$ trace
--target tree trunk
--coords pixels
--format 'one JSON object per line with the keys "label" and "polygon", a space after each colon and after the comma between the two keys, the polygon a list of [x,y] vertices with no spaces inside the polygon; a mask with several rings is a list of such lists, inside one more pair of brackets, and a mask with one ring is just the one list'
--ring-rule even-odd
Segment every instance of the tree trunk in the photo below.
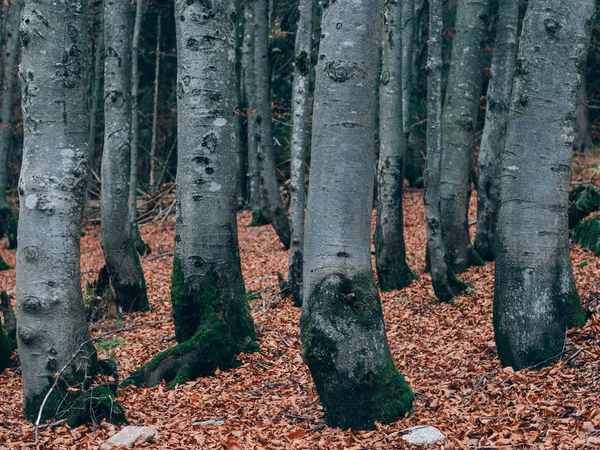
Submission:
{"label": "tree trunk", "polygon": [[131,69],[129,64],[131,51],[128,2],[105,1],[104,6],[106,53],[105,58],[104,95],[104,118],[105,126],[101,173],[102,184],[101,191],[101,242],[111,286],[110,294],[125,313],[143,310],[148,307],[145,281],[140,261],[131,236],[131,229],[127,214],[128,208],[128,192],[130,153],[131,96],[130,81]]}
{"label": "tree trunk", "polygon": [[499,6],[497,30],[490,80],[487,93],[487,106],[484,127],[478,161],[477,200],[477,227],[474,246],[479,255],[485,260],[494,261],[496,253],[496,231],[497,217],[500,206],[500,171],[502,154],[504,147],[509,104],[517,49],[517,33],[519,6],[519,2],[515,0],[500,0]]}
{"label": "tree trunk", "polygon": [[404,123],[403,84],[403,52],[401,28],[403,22],[401,4],[396,0],[387,0],[384,15],[384,26],[382,38],[382,68],[380,80],[379,130],[380,148],[378,172],[378,189],[377,218],[374,238],[375,244],[377,273],[380,287],[384,291],[400,289],[408,285],[416,278],[406,263],[406,256],[403,226],[403,202],[404,162],[406,150],[406,141],[403,129],[397,122]]}
{"label": "tree trunk", "polygon": [[244,39],[244,12],[242,4],[242,0],[235,0],[237,21],[236,24],[236,39],[235,43],[236,53],[236,97],[237,111],[235,120],[236,146],[236,198],[238,211],[243,209],[248,205],[247,180],[247,166],[248,162],[247,143],[244,134],[243,114],[244,106],[244,91],[242,58]]}
{"label": "tree trunk", "polygon": [[233,52],[235,43],[235,4],[228,0],[214,0],[210,3],[190,3],[186,0],[176,0],[175,9],[178,55],[178,131],[177,222],[172,288],[172,298],[176,337],[180,344],[160,354],[130,377],[130,382],[140,385],[154,385],[165,379],[176,384],[190,378],[213,373],[216,368],[225,369],[234,366],[236,354],[254,346],[255,332],[244,290],[237,239],[235,187],[235,77]]}
{"label": "tree trunk", "polygon": [[581,76],[582,79],[580,91],[580,95],[577,107],[576,138],[574,147],[576,151],[584,151],[593,147],[593,140],[590,127],[588,102],[587,87],[587,82],[585,72]]}
{"label": "tree trunk", "polygon": [[94,62],[94,69],[91,104],[89,127],[89,153],[88,157],[89,165],[87,180],[86,196],[89,200],[92,180],[92,169],[94,168],[96,133],[96,129],[98,110],[98,106],[101,94],[102,68],[104,49],[104,34],[103,15],[100,14],[99,22],[100,30],[98,36],[98,40]]}
{"label": "tree trunk", "polygon": [[262,213],[268,218],[286,249],[290,247],[290,223],[283,206],[276,175],[276,171],[274,155],[271,92],[270,94],[271,84],[270,80],[271,72],[269,38],[270,28],[268,18],[268,0],[255,0],[254,5],[255,27],[255,58],[257,121],[257,132],[256,139],[258,164],[260,176],[259,188],[260,192],[260,201]]}
{"label": "tree trunk", "polygon": [[138,100],[140,75],[139,70],[139,45],[141,25],[143,13],[144,0],[137,0],[132,41],[131,99],[131,146],[129,190],[129,205],[128,212],[131,229],[131,235],[136,249],[140,255],[144,255],[150,251],[149,247],[145,244],[140,235],[137,222],[138,213],[137,208],[138,161],[139,143],[139,104]]}
{"label": "tree trunk", "polygon": [[299,15],[296,38],[295,59],[295,69],[292,101],[294,118],[293,122],[291,156],[291,203],[290,207],[291,219],[291,246],[289,254],[289,274],[288,278],[293,302],[297,306],[302,306],[303,277],[304,228],[305,224],[305,160],[309,140],[308,111],[309,106],[312,38],[313,0],[300,0],[299,7]]}
{"label": "tree trunk", "polygon": [[150,186],[153,193],[158,188],[157,183],[159,174],[156,162],[157,157],[156,153],[157,141],[158,111],[159,86],[160,74],[161,44],[161,33],[162,29],[161,25],[162,17],[162,12],[159,12],[157,16],[157,36],[155,54],[155,72],[154,85],[153,108],[152,137],[151,141],[150,164]]}
{"label": "tree trunk", "polygon": [[440,181],[442,232],[449,262],[456,272],[463,272],[470,266],[483,264],[471,245],[468,226],[467,207],[468,203],[467,196],[469,177],[480,99],[483,66],[482,61],[489,5],[489,0],[457,0],[456,27],[453,42],[452,57],[442,117],[443,134],[442,139],[442,164]]}
{"label": "tree trunk", "polygon": [[330,426],[357,429],[373,429],[376,421],[389,423],[411,409],[413,396],[402,375],[397,371],[388,346],[381,305],[371,266],[370,243],[376,108],[376,90],[383,1],[328,2],[324,12],[316,81],[310,191],[308,199],[304,281],[305,292],[301,322],[301,334],[304,360],[309,367],[325,412],[325,419]]}
{"label": "tree trunk", "polygon": [[468,287],[458,279],[449,264],[443,239],[441,224],[441,197],[440,186],[442,155],[442,70],[443,66],[442,57],[443,25],[442,0],[430,0],[430,9],[429,13],[430,21],[428,46],[427,107],[427,156],[424,177],[425,192],[424,196],[426,220],[427,242],[427,253],[433,288],[437,298],[441,301],[449,301]]}
{"label": "tree trunk", "polygon": [[574,281],[568,239],[568,197],[577,100],[588,48],[595,0],[530,0],[523,25],[510,104],[506,141],[501,170],[501,206],[498,219],[498,247],[494,304],[494,326],[497,349],[502,364],[517,369],[546,366],[559,358],[564,348],[565,329],[585,324],[586,318]]}
{"label": "tree trunk", "polygon": [[3,59],[4,70],[2,103],[0,107],[0,239],[15,226],[13,212],[9,204],[6,194],[6,190],[8,182],[8,161],[10,142],[12,134],[13,102],[16,80],[15,70],[18,63],[20,50],[19,29],[22,6],[22,0],[13,0],[7,12],[8,16],[6,20],[7,26],[7,39]]}

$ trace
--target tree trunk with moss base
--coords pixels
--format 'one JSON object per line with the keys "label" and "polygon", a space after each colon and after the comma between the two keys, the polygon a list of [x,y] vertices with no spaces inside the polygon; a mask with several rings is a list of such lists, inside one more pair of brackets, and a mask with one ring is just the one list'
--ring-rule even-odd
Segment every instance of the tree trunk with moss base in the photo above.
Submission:
{"label": "tree trunk with moss base", "polygon": [[494,326],[497,349],[502,364],[518,369],[548,365],[560,357],[564,347],[566,329],[584,325],[586,318],[574,281],[568,241],[568,200],[575,120],[581,73],[585,63],[595,5],[594,0],[575,0],[568,2],[557,0],[531,0],[525,17],[516,67],[502,167],[501,206],[498,221],[499,250],[497,255],[494,303]]}
{"label": "tree trunk with moss base", "polygon": [[[84,394],[98,368],[96,353],[89,337],[82,300],[80,273],[80,234],[86,186],[88,147],[87,96],[88,44],[87,1],[64,4],[61,8],[34,0],[26,0],[20,32],[23,44],[23,55],[21,69],[24,148],[20,185],[19,248],[17,254],[17,335],[24,387],[24,414],[29,421],[36,421],[46,394],[51,392],[41,415],[42,420],[69,415],[73,406]],[[62,374],[54,389],[50,391],[56,372]],[[68,387],[81,388],[80,392],[68,393]],[[93,420],[89,415],[82,420]]]}
{"label": "tree trunk with moss base", "polygon": [[130,105],[130,64],[131,46],[129,28],[129,4],[125,2],[104,1],[104,17],[105,21],[104,36],[106,48],[104,86],[104,117],[105,121],[104,144],[102,159],[101,218],[101,243],[110,280],[110,291],[114,296],[114,301],[127,313],[146,309],[148,305],[145,280],[139,258],[131,236],[131,228],[128,218],[128,198],[130,151]]}
{"label": "tree trunk with moss base", "polygon": [[427,238],[427,258],[431,275],[433,288],[437,298],[441,301],[449,301],[466,289],[467,285],[459,280],[448,263],[441,227],[441,196],[440,192],[442,127],[441,123],[442,101],[442,37],[443,25],[441,0],[430,0],[430,22],[428,46],[427,111],[427,157],[424,175],[425,190],[424,195]]}
{"label": "tree trunk with moss base", "polygon": [[491,71],[491,78],[487,93],[487,104],[484,127],[478,161],[477,194],[477,226],[474,244],[474,248],[483,259],[490,261],[495,260],[496,246],[496,226],[498,211],[500,207],[500,171],[502,154],[504,147],[510,95],[514,71],[517,48],[517,33],[519,6],[519,2],[515,0],[500,0],[499,6],[497,32]]}
{"label": "tree trunk with moss base", "polygon": [[396,0],[387,0],[384,15],[384,26],[382,38],[382,70],[380,78],[380,148],[378,172],[378,189],[377,218],[374,239],[375,243],[376,263],[379,285],[383,291],[389,291],[407,286],[416,278],[406,263],[406,254],[403,227],[403,201],[404,165],[406,150],[403,128],[398,125],[399,118],[403,123],[402,84],[402,43],[401,28],[402,20],[400,3]]}
{"label": "tree trunk with moss base", "polygon": [[469,233],[467,209],[468,205],[467,195],[472,154],[475,142],[475,136],[480,100],[483,65],[482,61],[489,5],[489,0],[458,0],[457,5],[455,34],[453,40],[452,57],[442,117],[443,134],[442,139],[442,161],[440,182],[442,233],[450,265],[457,272],[463,272],[472,265],[480,265],[484,263],[472,247]]}
{"label": "tree trunk with moss base", "polygon": [[0,111],[0,240],[5,235],[9,234],[11,230],[15,228],[15,219],[6,195],[6,189],[8,181],[8,159],[12,128],[11,124],[12,120],[13,100],[16,83],[15,71],[20,53],[19,26],[22,7],[22,0],[13,0],[8,11],[7,26],[7,37],[4,51],[2,56],[5,67],[3,82],[3,93]]}
{"label": "tree trunk with moss base", "polygon": [[325,419],[329,425],[355,429],[373,429],[376,421],[389,423],[412,409],[413,395],[394,364],[386,337],[381,304],[371,268],[370,239],[376,108],[376,87],[383,1],[370,2],[354,0],[346,2],[332,2],[324,9],[319,61],[317,71],[313,128],[311,178],[307,215],[304,284],[305,291],[301,323],[303,357],[310,370],[325,411]]}
{"label": "tree trunk with moss base", "polygon": [[[177,0],[175,4],[178,53],[178,125],[177,222],[172,288],[173,314],[178,345],[160,354],[132,375],[126,383],[153,385],[164,379],[177,384],[188,378],[212,374],[216,368],[226,369],[235,365],[237,353],[256,348],[254,326],[246,300],[238,249],[236,222],[235,176],[236,170],[234,137],[236,104],[234,71],[235,5],[227,0],[214,0],[209,4],[196,2],[190,5],[186,0]],[[201,23],[194,17],[205,17]]]}

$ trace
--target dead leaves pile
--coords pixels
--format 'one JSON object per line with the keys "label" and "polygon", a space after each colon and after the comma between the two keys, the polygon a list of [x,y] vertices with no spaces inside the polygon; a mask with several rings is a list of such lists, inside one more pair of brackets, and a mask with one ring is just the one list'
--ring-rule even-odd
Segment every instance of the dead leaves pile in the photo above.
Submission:
{"label": "dead leaves pile", "polygon": [[[414,415],[369,432],[353,433],[327,427],[322,420],[322,408],[300,352],[299,312],[288,299],[278,298],[277,272],[286,273],[287,257],[271,227],[245,228],[250,219],[248,212],[238,215],[241,255],[247,289],[259,293],[251,303],[262,352],[240,356],[241,367],[187,383],[171,391],[162,386],[154,388],[126,388],[118,394],[131,424],[156,426],[160,435],[154,444],[144,444],[144,448],[167,449],[218,448],[223,449],[383,449],[408,448],[400,440],[401,430],[424,423],[439,428],[448,438],[444,448],[470,449],[483,448],[598,448],[600,444],[600,352],[599,345],[600,319],[598,313],[600,262],[592,253],[573,245],[572,254],[578,287],[591,318],[584,329],[569,332],[561,362],[540,371],[526,370],[517,373],[500,365],[496,355],[491,318],[493,287],[493,265],[475,268],[460,277],[473,286],[452,304],[436,304],[428,275],[424,274],[425,234],[421,191],[410,191],[404,195],[408,262],[421,279],[401,291],[382,294],[388,337],[396,363],[415,393]],[[162,225],[154,224],[142,228],[143,236],[154,252],[143,260],[152,311],[127,318],[122,324],[106,323],[94,326],[97,332],[134,323],[148,324],[123,332],[103,343],[100,352],[117,360],[122,378],[160,351],[173,345],[169,297],[174,224],[170,219]],[[32,427],[22,419],[22,389],[18,371],[8,369],[0,377],[0,448],[32,448]],[[40,449],[95,449],[118,429],[103,423],[97,427],[52,427],[42,430]],[[97,228],[89,227],[82,243],[82,278],[93,280],[103,263]],[[14,292],[14,270],[0,274],[0,288]],[[14,253],[1,249],[0,253],[10,264],[14,264]]]}

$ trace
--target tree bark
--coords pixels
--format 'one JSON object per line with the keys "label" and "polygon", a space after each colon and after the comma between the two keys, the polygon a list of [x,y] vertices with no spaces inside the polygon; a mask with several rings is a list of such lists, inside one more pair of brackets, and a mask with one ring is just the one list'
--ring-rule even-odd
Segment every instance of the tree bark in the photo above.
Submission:
{"label": "tree bark", "polygon": [[469,266],[483,263],[472,247],[469,233],[467,211],[468,202],[467,195],[471,163],[480,99],[482,76],[482,60],[489,4],[489,0],[457,0],[456,26],[453,41],[452,58],[442,117],[443,134],[442,139],[442,164],[440,181],[442,232],[449,262],[456,272],[464,272]]}
{"label": "tree bark", "polygon": [[517,370],[528,367],[540,368],[555,361],[563,352],[566,329],[585,324],[586,318],[574,281],[568,238],[568,198],[577,101],[588,47],[595,4],[594,0],[575,0],[568,2],[557,0],[530,0],[524,21],[515,72],[501,173],[501,206],[498,219],[498,247],[494,304],[494,326],[496,343],[501,363]]}
{"label": "tree bark", "polygon": [[427,251],[433,288],[437,298],[441,301],[449,301],[465,289],[467,285],[458,280],[448,262],[441,226],[441,197],[440,186],[442,155],[442,72],[443,64],[442,59],[443,23],[442,0],[430,0],[430,9],[429,13],[430,21],[428,45],[427,80],[427,156],[424,177],[425,190],[424,195],[427,238]]}
{"label": "tree bark", "polygon": [[13,101],[15,88],[17,84],[15,70],[18,64],[20,50],[19,29],[22,6],[22,0],[13,0],[6,14],[7,34],[5,49],[2,56],[5,68],[2,87],[3,91],[2,102],[0,108],[0,239],[16,226],[14,216],[6,195],[6,190],[8,182],[8,160],[11,136],[12,136]]}
{"label": "tree bark", "polygon": [[158,178],[158,169],[156,164],[157,154],[156,156],[157,140],[158,116],[159,81],[160,77],[161,43],[161,33],[162,29],[161,25],[162,19],[162,12],[157,13],[157,36],[155,52],[155,72],[154,85],[153,108],[152,137],[151,141],[150,164],[150,186],[152,191],[156,191]]}
{"label": "tree bark", "polygon": [[484,127],[478,161],[477,198],[477,227],[474,245],[475,249],[482,258],[489,261],[494,261],[496,253],[496,233],[497,217],[500,206],[500,171],[502,154],[504,147],[509,104],[517,50],[517,35],[519,4],[518,0],[500,0],[497,25],[497,31],[491,70],[491,76],[487,93],[487,106]]}
{"label": "tree bark", "polygon": [[408,285],[416,278],[406,263],[406,254],[404,238],[403,209],[403,201],[404,163],[406,151],[406,136],[398,122],[404,123],[403,85],[404,81],[403,74],[404,60],[402,40],[402,5],[396,0],[387,0],[384,13],[384,26],[382,38],[382,69],[380,78],[379,113],[379,129],[380,149],[378,171],[378,187],[377,218],[374,239],[375,243],[376,263],[379,285],[384,292],[402,288]]}
{"label": "tree bark", "polygon": [[590,127],[588,102],[586,74],[582,74],[582,79],[580,91],[580,95],[577,108],[576,137],[574,147],[576,151],[584,151],[589,148],[593,147],[593,140]]}
{"label": "tree bark", "polygon": [[186,0],[176,0],[175,9],[178,55],[178,138],[177,211],[174,266],[171,292],[176,336],[179,345],[160,354],[130,377],[130,382],[140,385],[154,385],[165,379],[176,384],[200,375],[211,374],[216,368],[225,369],[234,366],[236,354],[254,346],[255,330],[245,295],[238,249],[236,221],[235,176],[236,172],[234,135],[236,102],[235,93],[235,4],[229,0],[190,3]]}
{"label": "tree bark", "polygon": [[90,116],[89,129],[89,153],[88,157],[89,163],[89,169],[87,179],[86,197],[89,199],[92,180],[92,170],[94,166],[96,142],[96,129],[98,110],[98,106],[101,94],[102,68],[104,49],[104,32],[103,15],[100,14],[99,22],[100,30],[98,34],[98,40],[94,62],[94,70],[92,92]]}
{"label": "tree bark", "polygon": [[276,175],[276,171],[274,155],[271,92],[271,70],[269,41],[268,0],[255,0],[254,4],[255,26],[255,72],[256,78],[257,132],[256,139],[258,164],[260,176],[259,184],[261,211],[268,218],[286,249],[290,248],[290,223],[283,206]]}
{"label": "tree bark", "polygon": [[312,0],[300,0],[299,7],[299,15],[296,38],[295,53],[295,68],[292,103],[293,107],[293,122],[291,156],[291,245],[289,255],[289,274],[288,278],[293,302],[297,306],[302,306],[303,278],[304,229],[305,223],[305,203],[306,199],[305,186],[305,161],[309,138],[308,115],[310,92],[313,4]]}
{"label": "tree bark", "polygon": [[376,420],[387,424],[411,409],[413,395],[394,363],[387,342],[381,305],[371,266],[370,245],[376,106],[376,90],[383,1],[352,0],[327,3],[324,12],[315,91],[310,190],[308,199],[304,281],[305,291],[301,321],[301,337],[303,345],[303,357],[310,370],[325,411],[325,419],[329,425],[343,428],[372,429]]}
{"label": "tree bark", "polygon": [[105,57],[104,95],[104,115],[105,127],[101,174],[102,183],[101,192],[101,243],[104,254],[111,287],[109,292],[114,295],[114,300],[125,313],[143,310],[148,307],[148,303],[145,280],[140,261],[131,236],[131,228],[128,218],[128,193],[130,153],[131,97],[130,79],[131,71],[130,65],[131,47],[129,20],[129,2],[105,1],[104,7],[106,52]]}
{"label": "tree bark", "polygon": [[236,26],[236,38],[235,42],[236,54],[236,98],[237,110],[235,122],[236,144],[236,198],[238,211],[244,209],[248,204],[247,176],[248,156],[246,138],[244,134],[244,122],[243,118],[244,102],[243,62],[244,28],[244,12],[242,0],[235,0],[237,21]]}

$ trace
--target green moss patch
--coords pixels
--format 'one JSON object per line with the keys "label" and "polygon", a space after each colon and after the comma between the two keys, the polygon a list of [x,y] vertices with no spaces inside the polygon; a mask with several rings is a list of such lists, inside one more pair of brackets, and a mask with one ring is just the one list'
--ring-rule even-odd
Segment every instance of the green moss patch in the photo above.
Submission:
{"label": "green moss patch", "polygon": [[581,246],[594,252],[595,256],[600,256],[600,216],[596,216],[581,222],[575,226],[571,236],[572,240]]}
{"label": "green moss patch", "polygon": [[569,196],[569,228],[571,229],[577,225],[582,220],[593,212],[600,210],[600,190],[592,186],[582,187],[584,186],[579,186],[570,191]]}

